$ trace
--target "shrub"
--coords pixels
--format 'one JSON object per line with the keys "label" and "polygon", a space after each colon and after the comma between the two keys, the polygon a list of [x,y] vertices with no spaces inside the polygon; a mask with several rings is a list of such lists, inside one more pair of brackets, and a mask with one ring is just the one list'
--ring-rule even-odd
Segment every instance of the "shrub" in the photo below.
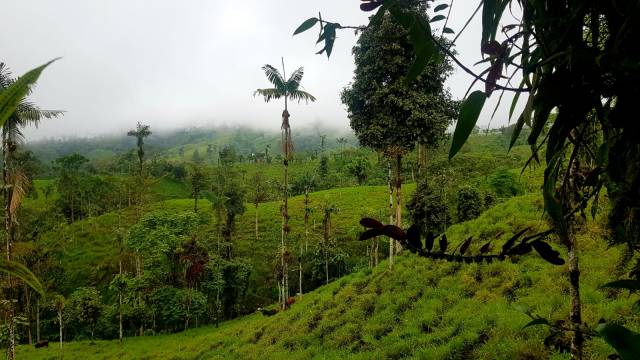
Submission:
{"label": "shrub", "polygon": [[516,175],[505,169],[501,169],[503,170],[499,170],[490,177],[489,183],[499,198],[507,198],[523,194],[524,192],[523,188]]}
{"label": "shrub", "polygon": [[413,223],[420,227],[423,233],[430,231],[437,233],[445,227],[449,221],[448,216],[448,211],[446,203],[441,191],[433,189],[426,181],[422,181],[418,186],[413,196],[407,205],[408,210]]}
{"label": "shrub", "polygon": [[457,209],[458,221],[462,222],[474,219],[478,217],[481,213],[483,208],[483,202],[480,193],[477,189],[470,187],[464,187],[459,190],[457,200]]}

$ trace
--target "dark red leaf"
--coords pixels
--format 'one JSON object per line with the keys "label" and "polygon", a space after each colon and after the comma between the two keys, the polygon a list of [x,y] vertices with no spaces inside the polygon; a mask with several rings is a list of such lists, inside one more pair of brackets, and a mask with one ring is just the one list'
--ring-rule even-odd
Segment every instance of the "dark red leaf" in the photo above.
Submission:
{"label": "dark red leaf", "polygon": [[360,224],[365,227],[367,228],[371,228],[380,229],[385,226],[380,222],[379,221],[372,218],[363,218],[360,220]]}
{"label": "dark red leaf", "polygon": [[374,10],[383,4],[380,2],[365,2],[367,3],[363,3],[359,6],[362,11],[369,12]]}
{"label": "dark red leaf", "polygon": [[448,245],[448,241],[445,233],[440,237],[439,242],[440,251],[443,253],[446,252],[447,247]]}
{"label": "dark red leaf", "polygon": [[524,229],[517,233],[504,244],[502,248],[502,254],[504,254],[515,244],[516,240],[526,232],[530,229],[528,228]]}
{"label": "dark red leaf", "polygon": [[417,249],[422,249],[422,243],[420,239],[420,231],[418,226],[414,224],[410,227],[409,228],[406,233],[406,237],[409,245],[414,248]]}
{"label": "dark red leaf", "polygon": [[508,255],[524,255],[528,253],[532,250],[531,244],[529,243],[521,243],[511,249],[508,253]]}
{"label": "dark red leaf", "polygon": [[561,258],[559,252],[553,249],[550,245],[545,242],[539,240],[531,243],[533,247],[540,255],[544,259],[550,263],[556,265],[562,265],[566,262]]}
{"label": "dark red leaf", "polygon": [[381,230],[383,234],[384,234],[394,239],[399,241],[406,240],[406,234],[403,230],[398,227],[394,225],[385,225]]}
{"label": "dark red leaf", "polygon": [[503,64],[502,60],[496,60],[492,66],[487,76],[485,84],[485,93],[488,98],[495,88],[496,84],[502,73]]}
{"label": "dark red leaf", "polygon": [[488,55],[497,57],[501,55],[503,52],[503,48],[500,43],[494,40],[495,41],[487,42],[481,44],[481,52]]}
{"label": "dark red leaf", "polygon": [[480,254],[484,254],[488,253],[491,249],[491,241],[490,241],[484,245],[480,248]]}
{"label": "dark red leaf", "polygon": [[367,240],[378,236],[383,235],[383,233],[382,229],[369,229],[361,234],[359,238],[359,240]]}
{"label": "dark red leaf", "polygon": [[431,232],[428,232],[427,236],[425,240],[425,249],[430,252],[432,250],[434,242],[436,236]]}
{"label": "dark red leaf", "polygon": [[467,250],[469,247],[471,243],[472,239],[472,237],[470,237],[461,245],[460,250],[460,255],[464,255]]}

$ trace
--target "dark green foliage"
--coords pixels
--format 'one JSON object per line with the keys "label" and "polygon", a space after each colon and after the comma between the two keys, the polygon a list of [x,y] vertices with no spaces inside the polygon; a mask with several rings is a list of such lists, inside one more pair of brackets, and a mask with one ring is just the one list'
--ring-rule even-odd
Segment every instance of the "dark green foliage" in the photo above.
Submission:
{"label": "dark green foliage", "polygon": [[359,157],[354,159],[348,164],[346,168],[348,172],[356,178],[359,185],[364,184],[367,178],[367,174],[369,166],[369,161],[364,157]]}
{"label": "dark green foliage", "polygon": [[492,188],[495,192],[498,197],[503,198],[507,198],[519,195],[521,195],[524,191],[520,182],[518,178],[514,173],[504,169],[498,171],[489,178],[489,183]]}
{"label": "dark green foliage", "polygon": [[150,309],[155,318],[158,329],[170,332],[188,329],[190,320],[194,322],[196,318],[204,318],[206,313],[207,305],[206,297],[200,292],[196,290],[186,289],[179,289],[171,287],[160,287],[152,292],[149,297],[149,301]]}
{"label": "dark green foliage", "polygon": [[[443,84],[452,67],[447,63],[440,61],[433,62],[424,70],[420,72],[416,80],[408,86],[404,80],[415,56],[409,41],[409,35],[391,16],[383,16],[381,21],[372,24],[363,31],[353,51],[356,67],[353,83],[342,92],[342,101],[348,108],[350,123],[362,145],[381,151],[388,151],[390,147],[396,146],[406,150],[412,150],[417,142],[433,147],[443,138],[445,130],[456,114],[455,105]],[[417,14],[424,3],[416,1],[406,3],[406,10]]]}
{"label": "dark green foliage", "polygon": [[466,221],[474,219],[478,217],[481,213],[483,209],[483,201],[480,192],[476,189],[472,187],[463,187],[458,190],[457,201],[457,210],[458,222]]}
{"label": "dark green foliage", "polygon": [[66,323],[70,328],[74,336],[89,335],[93,338],[95,329],[104,307],[98,292],[95,288],[79,288],[70,295],[66,302],[64,313]]}
{"label": "dark green foliage", "polygon": [[448,209],[440,190],[433,189],[431,185],[426,181],[421,181],[418,185],[414,194],[407,205],[412,222],[418,226],[423,234],[430,232],[437,233],[443,231],[447,223],[450,223],[448,216]]}
{"label": "dark green foliage", "polygon": [[326,179],[328,175],[329,171],[329,159],[326,155],[322,155],[320,159],[320,164],[318,168],[318,174],[322,180]]}
{"label": "dark green foliage", "polygon": [[238,161],[238,156],[235,147],[231,146],[225,146],[219,153],[219,157],[218,157],[220,165],[226,166],[230,165]]}

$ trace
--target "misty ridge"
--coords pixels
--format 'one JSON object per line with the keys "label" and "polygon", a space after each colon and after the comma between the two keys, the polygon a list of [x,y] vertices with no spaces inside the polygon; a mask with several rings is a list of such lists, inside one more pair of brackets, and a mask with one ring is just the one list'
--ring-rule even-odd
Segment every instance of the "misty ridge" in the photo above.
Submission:
{"label": "misty ridge", "polygon": [[[190,155],[198,145],[213,146],[218,151],[227,146],[233,147],[236,152],[245,156],[266,151],[264,147],[268,146],[272,154],[281,154],[281,136],[279,131],[258,129],[250,126],[233,126],[187,127],[182,128],[158,130],[151,128],[152,134],[144,140],[150,157],[167,155],[168,152],[179,152],[181,147]],[[41,161],[48,163],[62,156],[79,153],[91,160],[102,160],[131,151],[135,144],[135,139],[127,135],[128,129],[123,129],[121,132],[87,137],[73,136],[50,138],[44,138],[28,141],[25,145],[25,149],[33,152]],[[327,149],[338,148],[338,138],[344,138],[352,146],[359,146],[352,130],[326,126],[319,123],[312,124],[301,124],[292,130],[296,140],[294,144],[296,150],[302,153],[316,151],[321,148],[324,136],[324,145]]]}

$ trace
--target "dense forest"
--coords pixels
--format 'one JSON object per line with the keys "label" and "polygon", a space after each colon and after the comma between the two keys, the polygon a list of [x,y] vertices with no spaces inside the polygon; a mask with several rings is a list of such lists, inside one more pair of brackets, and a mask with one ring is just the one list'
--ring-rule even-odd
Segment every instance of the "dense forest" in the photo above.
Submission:
{"label": "dense forest", "polygon": [[[253,359],[257,358],[452,359],[636,359],[640,357],[640,260],[640,153],[633,102],[640,92],[639,56],[632,41],[640,35],[638,2],[483,0],[460,30],[450,27],[454,1],[394,0],[362,0],[359,10],[371,14],[366,25],[343,25],[320,13],[301,23],[293,32],[294,37],[318,28],[318,54],[331,59],[340,31],[355,30],[353,79],[338,94],[352,131],[298,126],[296,114],[319,99],[304,87],[305,67],[289,69],[282,57],[277,65],[262,65],[263,85],[257,82],[252,101],[282,105],[274,131],[243,127],[182,128],[160,131],[142,120],[111,136],[27,139],[26,132],[42,122],[64,121],[66,111],[41,109],[33,100],[34,85],[57,58],[18,77],[0,62],[0,124],[2,128],[2,161],[4,230],[0,236],[5,246],[0,264],[2,294],[0,336],[8,358]],[[479,72],[461,62],[455,41],[477,15],[481,20]],[[465,96],[456,100],[446,84],[458,67],[473,78]],[[477,124],[493,93],[492,120],[501,108],[509,116],[494,127]],[[512,94],[511,104],[500,104],[505,93]]]}

